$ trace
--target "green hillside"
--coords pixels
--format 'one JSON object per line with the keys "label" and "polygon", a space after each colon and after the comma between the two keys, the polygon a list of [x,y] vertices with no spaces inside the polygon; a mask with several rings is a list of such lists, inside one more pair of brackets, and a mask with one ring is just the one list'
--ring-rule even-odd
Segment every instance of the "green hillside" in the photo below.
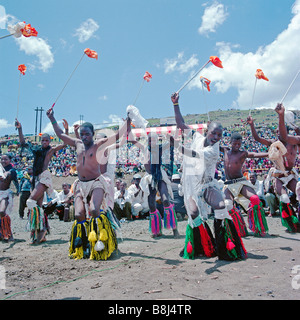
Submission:
{"label": "green hillside", "polygon": [[[241,110],[231,109],[229,110],[221,110],[213,111],[209,112],[210,120],[213,121],[218,121],[222,123],[223,127],[228,127],[235,124],[241,124],[242,120],[246,120],[249,114],[249,110]],[[252,110],[251,114],[256,123],[258,123],[273,126],[277,126],[278,122],[278,114],[272,109],[263,109],[259,110]],[[207,122],[207,114],[188,114],[183,116],[187,124],[203,123]],[[158,118],[147,119],[151,126],[156,125],[160,123]],[[296,124],[298,124],[300,113],[299,111],[295,111],[296,117]]]}

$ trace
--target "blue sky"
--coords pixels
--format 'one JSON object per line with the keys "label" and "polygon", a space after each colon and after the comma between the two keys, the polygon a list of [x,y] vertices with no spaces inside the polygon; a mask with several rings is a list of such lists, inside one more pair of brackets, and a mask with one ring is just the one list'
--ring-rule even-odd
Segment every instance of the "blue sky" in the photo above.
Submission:
{"label": "blue sky", "polygon": [[[136,104],[144,118],[173,116],[173,110],[170,97],[214,54],[222,60],[224,68],[220,69],[210,64],[180,93],[180,105],[183,114],[203,113],[212,110],[233,108],[248,109],[251,105],[256,69],[261,68],[270,81],[257,80],[253,107],[274,107],[281,99],[300,66],[300,1],[248,0],[205,1],[193,0],[112,0],[108,1],[90,0],[86,2],[65,0],[38,1],[2,0],[0,10],[0,37],[7,34],[7,25],[22,21],[31,24],[39,33],[37,38],[11,37],[0,40],[0,97],[1,101],[0,118],[0,136],[15,133],[13,123],[16,116],[19,79],[18,65],[25,64],[28,68],[25,76],[21,76],[19,111],[19,118],[25,133],[35,133],[35,107],[47,109],[52,105],[86,48],[98,51],[98,61],[85,56],[55,107],[55,115],[58,120],[66,118],[71,126],[83,115],[85,120],[97,124],[116,122],[126,116],[126,107],[134,102],[146,70],[154,76],[149,83],[144,83]],[[295,109],[300,107],[299,77],[284,101],[286,108]],[[200,74],[211,80],[211,92],[203,92],[199,78]],[[43,132],[49,131],[49,122],[44,111],[43,118]]]}

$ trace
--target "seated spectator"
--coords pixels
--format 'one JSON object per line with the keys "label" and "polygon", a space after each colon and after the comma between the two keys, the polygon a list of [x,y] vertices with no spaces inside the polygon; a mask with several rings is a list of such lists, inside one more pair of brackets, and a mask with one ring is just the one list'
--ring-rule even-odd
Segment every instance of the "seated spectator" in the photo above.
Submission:
{"label": "seated spectator", "polygon": [[133,183],[128,189],[131,205],[131,209],[132,217],[135,218],[142,217],[147,213],[149,212],[148,200],[144,193],[141,189],[140,187],[141,175],[136,173],[133,177]]}
{"label": "seated spectator", "polygon": [[75,214],[73,214],[69,215],[71,210],[71,214],[74,210],[74,205],[73,207],[74,199],[73,194],[70,189],[72,185],[65,183],[61,185],[63,189],[59,194],[58,192],[58,197],[54,200],[56,200],[56,208],[59,219],[64,221],[67,222],[75,219],[70,218]]}
{"label": "seated spectator", "polygon": [[271,182],[265,183],[266,191],[265,197],[267,206],[268,206],[269,210],[265,212],[268,213],[269,216],[275,216],[276,214],[276,212],[279,208],[279,199],[274,190],[274,188],[272,182],[273,181],[269,181]]}
{"label": "seated spectator", "polygon": [[129,219],[127,220],[132,220],[131,212],[131,208],[130,197],[126,188],[127,186],[126,182],[121,181],[120,186],[120,190],[115,191],[114,200],[114,207],[113,211],[116,216],[120,221],[123,217]]}
{"label": "seated spectator", "polygon": [[77,172],[77,168],[75,163],[72,163],[71,167],[70,165],[70,169],[69,174],[72,176],[77,176],[78,175]]}
{"label": "seated spectator", "polygon": [[255,191],[260,200],[263,204],[264,208],[266,205],[265,194],[264,189],[264,185],[263,181],[259,181],[257,178],[257,174],[255,172],[251,172],[249,178],[250,182],[253,184],[254,188]]}
{"label": "seated spectator", "polygon": [[115,184],[114,191],[115,193],[120,190],[120,185],[122,181],[121,179],[117,179],[115,180]]}

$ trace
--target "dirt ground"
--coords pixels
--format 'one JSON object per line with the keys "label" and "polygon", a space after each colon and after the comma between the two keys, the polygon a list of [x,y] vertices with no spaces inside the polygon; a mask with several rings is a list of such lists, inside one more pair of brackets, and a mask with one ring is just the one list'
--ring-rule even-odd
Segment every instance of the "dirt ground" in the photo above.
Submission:
{"label": "dirt ground", "polygon": [[[150,238],[148,227],[148,220],[138,220],[122,223],[122,241],[119,241],[119,249],[108,261],[73,260],[68,257],[68,243],[72,222],[64,222],[57,219],[50,219],[51,234],[47,236],[47,242],[37,246],[30,246],[29,241],[29,234],[25,229],[26,221],[18,218],[18,198],[15,196],[14,209],[11,215],[13,232],[15,241],[8,243],[0,243],[0,275],[5,278],[0,290],[0,299],[5,300],[154,300],[158,299],[185,300],[294,300],[300,299],[300,257],[299,253],[300,233],[295,234],[287,233],[282,225],[279,217],[267,217],[270,234],[263,238],[256,238],[251,235],[243,239],[249,257],[243,261],[232,262],[220,261],[216,258],[200,258],[193,260],[186,260],[178,256],[184,244],[187,221],[179,221],[180,238],[174,239],[171,231],[165,231],[162,237],[155,239]],[[56,187],[60,188],[62,180],[55,177]],[[210,227],[214,221],[209,220]]]}

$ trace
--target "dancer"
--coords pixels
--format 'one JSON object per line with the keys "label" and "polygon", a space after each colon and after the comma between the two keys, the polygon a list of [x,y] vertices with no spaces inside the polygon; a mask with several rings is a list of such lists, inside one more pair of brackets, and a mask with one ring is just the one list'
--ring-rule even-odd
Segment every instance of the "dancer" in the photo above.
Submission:
{"label": "dancer", "polygon": [[51,122],[57,136],[67,144],[76,148],[77,154],[77,166],[78,178],[74,183],[74,193],[75,221],[72,227],[69,254],[70,257],[76,259],[89,258],[93,260],[106,260],[117,248],[117,243],[116,238],[108,219],[105,214],[100,214],[101,204],[104,210],[108,207],[107,203],[108,189],[107,181],[101,173],[100,166],[101,159],[97,160],[97,154],[100,148],[104,149],[108,146],[116,142],[130,127],[130,118],[127,119],[116,135],[94,141],[94,129],[92,124],[87,122],[83,123],[80,128],[80,139],[71,137],[63,133],[63,132],[56,122],[53,109],[50,108],[46,113]]}
{"label": "dancer", "polygon": [[[289,135],[286,128],[284,116],[285,116],[285,109],[283,105],[279,103],[274,110],[278,113],[279,119],[279,133],[282,140],[286,145],[287,150],[288,149],[287,145],[295,146],[296,150],[298,146],[299,148],[300,143],[299,128],[294,128],[297,136]],[[282,221],[284,226],[287,227],[289,231],[294,232],[300,232],[300,225],[299,221],[296,217],[295,213],[290,211],[289,209],[292,208],[290,204],[285,206],[282,202],[280,205],[280,209],[282,212]],[[285,185],[289,188],[290,184],[290,190],[295,194],[298,201],[300,200],[300,189],[299,177],[294,167],[289,171],[293,171],[295,177],[287,185],[281,180],[283,183],[282,190]],[[288,154],[285,155],[288,162]],[[289,167],[285,168],[289,170]],[[296,187],[295,184],[297,178]],[[296,160],[296,156],[295,158],[294,162]]]}
{"label": "dancer", "polygon": [[12,167],[11,162],[11,156],[7,154],[1,155],[0,172],[0,220],[1,218],[0,225],[0,240],[4,240],[6,242],[14,240],[11,228],[11,219],[9,215],[11,212],[13,205],[13,199],[12,192],[10,188],[11,181],[17,181],[17,175],[16,170]]}
{"label": "dancer", "polygon": [[[269,170],[267,181],[268,186],[268,181],[272,180],[275,192],[279,197],[280,204],[279,208],[281,216],[282,225],[288,229],[288,231],[293,232],[300,231],[300,225],[290,201],[288,194],[288,190],[289,190],[296,194],[296,187],[298,180],[298,174],[295,168],[294,168],[297,155],[298,146],[290,143],[290,139],[284,142],[282,135],[282,129],[280,133],[277,141],[260,137],[255,128],[253,119],[250,115],[247,119],[247,121],[250,126],[253,138],[260,143],[269,147],[269,159],[273,161],[274,167]],[[282,106],[277,105],[276,111],[279,115],[280,126],[284,125],[284,113],[281,108]]]}
{"label": "dancer", "polygon": [[[219,156],[219,142],[222,137],[222,127],[220,123],[212,122],[209,125],[206,137],[198,132],[193,132],[185,123],[179,108],[179,95],[176,93],[171,96],[174,107],[175,117],[178,128],[182,130],[182,134],[193,138],[190,150],[182,145],[177,149],[184,154],[183,169],[183,184],[184,200],[189,218],[189,222],[187,226],[185,245],[183,253],[183,257],[187,259],[193,259],[197,256],[203,255],[210,257],[217,255],[220,260],[229,260],[244,259],[247,255],[242,241],[226,208],[224,200],[224,195],[219,188],[218,181],[214,178],[216,166]],[[215,240],[213,237],[209,227],[206,221],[208,217],[209,209],[210,205],[214,212],[214,218]]]}
{"label": "dancer", "polygon": [[268,227],[263,207],[251,183],[243,175],[242,170],[244,163],[247,158],[260,158],[267,157],[269,153],[258,153],[241,150],[242,141],[242,137],[239,133],[235,132],[231,134],[231,148],[221,146],[220,151],[224,153],[224,165],[226,180],[224,183],[225,204],[235,223],[236,227],[240,233],[241,236],[247,236],[247,231],[242,216],[238,209],[233,207],[234,200],[238,201],[238,197],[241,195],[250,200],[250,205],[248,211],[248,221],[250,230],[254,232],[254,236],[264,236],[268,231]]}
{"label": "dancer", "polygon": [[[150,217],[149,222],[149,230],[153,238],[161,236],[163,227],[167,229],[172,229],[175,238],[179,238],[179,233],[177,227],[177,218],[174,206],[170,201],[173,197],[171,182],[166,172],[162,167],[163,163],[163,151],[169,151],[172,145],[172,137],[170,137],[170,141],[162,145],[158,143],[158,137],[156,133],[149,132],[147,139],[147,146],[145,146],[135,140],[130,141],[135,145],[141,149],[145,159],[143,160],[146,173],[140,181],[140,187],[143,193],[144,191],[144,196],[148,198],[149,214]],[[164,208],[164,226],[162,223],[160,213],[156,205],[156,193],[159,192]]]}
{"label": "dancer", "polygon": [[31,235],[32,244],[39,244],[46,241],[46,233],[50,231],[50,228],[47,217],[42,208],[43,197],[45,191],[51,197],[53,197],[54,189],[53,189],[51,172],[48,169],[49,162],[54,154],[65,147],[63,143],[54,147],[50,146],[51,139],[49,134],[44,133],[41,137],[41,145],[34,145],[29,141],[26,143],[22,130],[22,125],[16,118],[15,125],[18,131],[21,147],[27,147],[32,153],[34,158],[33,167],[33,189],[26,203],[30,213],[28,222]]}

